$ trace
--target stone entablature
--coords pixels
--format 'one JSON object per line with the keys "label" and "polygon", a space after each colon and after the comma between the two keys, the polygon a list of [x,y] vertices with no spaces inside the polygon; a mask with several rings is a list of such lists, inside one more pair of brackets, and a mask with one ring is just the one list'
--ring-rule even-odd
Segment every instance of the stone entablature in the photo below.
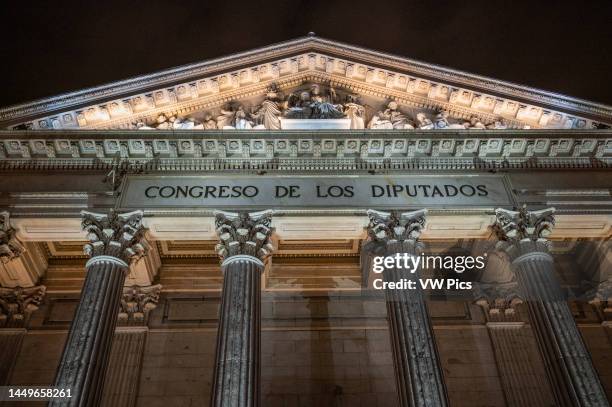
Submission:
{"label": "stone entablature", "polygon": [[583,168],[599,168],[609,165],[612,158],[612,131],[558,131],[545,133],[534,131],[510,131],[502,133],[494,131],[440,131],[435,133],[410,131],[376,131],[372,131],[262,132],[227,131],[221,132],[188,131],[178,132],[165,131],[145,132],[47,132],[23,133],[18,131],[0,132],[0,157],[6,169],[15,169],[28,162],[28,169],[34,163],[48,165],[54,162],[69,166],[85,163],[83,159],[108,160],[114,162],[121,160],[132,163],[167,162],[177,159],[192,162],[268,162],[279,159],[296,160],[300,159],[331,160],[389,160],[394,162],[417,160],[422,164],[429,161],[441,169],[475,162],[503,162],[509,166],[520,166],[528,160],[532,168],[555,168],[556,164],[570,165],[575,164]]}
{"label": "stone entablature", "polygon": [[[446,111],[452,119],[468,119],[476,117],[486,124],[503,118],[511,128],[566,128],[587,129],[609,124],[612,119],[611,109],[605,106],[489,79],[358,48],[316,38],[309,38],[252,51],[246,59],[243,54],[164,72],[70,94],[0,110],[0,120],[9,128],[44,129],[91,129],[132,128],[138,121],[151,122],[160,115],[185,117],[193,113],[222,108],[229,102],[263,97],[273,83],[282,91],[289,91],[308,82],[327,84],[367,98],[374,98],[383,102],[373,110],[379,110],[390,100],[397,102],[400,108],[427,112]],[[316,49],[305,52],[304,48]]]}

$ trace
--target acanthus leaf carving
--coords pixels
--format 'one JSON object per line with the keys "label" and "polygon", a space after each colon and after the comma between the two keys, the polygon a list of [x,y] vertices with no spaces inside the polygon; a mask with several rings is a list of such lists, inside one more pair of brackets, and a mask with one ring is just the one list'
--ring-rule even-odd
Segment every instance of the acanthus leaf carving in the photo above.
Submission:
{"label": "acanthus leaf carving", "polygon": [[0,213],[0,261],[6,263],[20,256],[26,250],[24,245],[20,242],[16,236],[16,230],[10,226],[10,216],[9,212],[5,211]]}
{"label": "acanthus leaf carving", "polygon": [[120,304],[120,309],[118,319],[119,325],[146,325],[151,311],[157,307],[162,286],[159,284],[148,286],[139,286],[135,285],[130,287],[124,287],[123,294]]}
{"label": "acanthus leaf carving", "polygon": [[140,258],[145,255],[147,246],[144,237],[145,230],[142,224],[143,211],[135,211],[127,213],[119,213],[112,210],[107,214],[101,214],[85,211],[81,211],[82,219],[82,227],[87,233],[89,243],[85,244],[84,249],[85,254],[91,257],[102,256],[112,256],[129,263]]}
{"label": "acanthus leaf carving", "polygon": [[12,288],[6,288],[0,287],[0,327],[9,326],[17,326],[22,327],[26,325],[32,313],[38,309],[44,298],[46,287],[41,285],[27,288],[20,287]]}
{"label": "acanthus leaf carving", "polygon": [[396,212],[385,212],[373,210],[368,210],[369,223],[367,230],[370,239],[375,242],[383,243],[394,252],[403,252],[417,254],[421,252],[423,248],[423,244],[420,240],[420,236],[425,225],[427,209],[417,210],[418,211],[400,213]]}
{"label": "acanthus leaf carving", "polygon": [[499,240],[497,245],[497,249],[505,251],[513,259],[522,254],[530,252],[543,252],[548,253],[551,247],[551,242],[547,239],[551,232],[555,224],[555,208],[550,208],[534,211],[527,210],[526,206],[523,206],[515,211],[499,208],[495,210],[496,220],[493,229]]}
{"label": "acanthus leaf carving", "polygon": [[270,240],[272,232],[271,221],[273,210],[267,210],[265,211],[248,213],[244,212],[235,213],[220,211],[215,211],[215,219],[216,229],[220,242],[216,245],[215,250],[222,260],[237,255],[245,255],[255,257],[262,261],[266,259],[272,252],[274,248]]}

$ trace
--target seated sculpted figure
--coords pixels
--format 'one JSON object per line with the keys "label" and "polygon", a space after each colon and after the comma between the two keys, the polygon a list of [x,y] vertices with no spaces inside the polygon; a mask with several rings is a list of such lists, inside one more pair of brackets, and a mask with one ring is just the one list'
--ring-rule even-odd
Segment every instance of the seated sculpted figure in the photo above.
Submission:
{"label": "seated sculpted figure", "polygon": [[244,110],[242,106],[238,104],[230,105],[229,110],[221,109],[221,115],[217,117],[217,127],[220,129],[251,129],[253,123],[247,118],[247,114]]}
{"label": "seated sculpted figure", "polygon": [[496,120],[492,123],[486,126],[487,129],[507,129],[508,127],[503,118],[499,118],[501,119]]}
{"label": "seated sculpted figure", "polygon": [[162,113],[157,117],[156,122],[153,127],[157,129],[170,129],[172,126],[173,119],[172,122],[166,115]]}
{"label": "seated sculpted figure", "polygon": [[287,108],[284,115],[288,118],[297,119],[305,119],[310,118],[311,112],[311,103],[310,92],[306,91],[302,91],[297,94],[294,93],[289,96],[287,102]]}
{"label": "seated sculpted figure", "polygon": [[463,123],[464,127],[467,129],[486,129],[486,126],[482,123],[480,119],[476,117],[472,117],[469,122],[467,121]]}
{"label": "seated sculpted figure", "polygon": [[194,130],[205,129],[201,122],[196,122],[196,120],[192,118],[188,117],[189,118],[175,118],[172,124],[172,129],[183,130]]}
{"label": "seated sculpted figure", "polygon": [[453,123],[451,124],[448,120],[448,116],[449,116],[448,112],[444,111],[439,111],[441,112],[438,112],[434,120],[434,127],[437,129],[464,129],[464,126],[461,124]]}
{"label": "seated sculpted figure", "polygon": [[212,114],[208,113],[204,116],[203,125],[204,129],[209,130],[217,129],[217,123],[214,119],[213,121]]}
{"label": "seated sculpted figure", "polygon": [[329,96],[325,97],[320,94],[320,87],[316,84],[312,84],[310,93],[311,103],[311,111],[310,118],[317,119],[333,119],[346,117],[342,111],[342,106],[335,104],[336,93],[333,88],[329,88]]}
{"label": "seated sculpted figure", "polygon": [[419,129],[431,129],[435,128],[433,123],[425,114],[421,112],[416,115],[417,120]]}
{"label": "seated sculpted figure", "polygon": [[368,124],[368,128],[377,129],[414,129],[414,124],[408,117],[398,110],[398,104],[394,100],[388,103],[387,107],[384,111],[380,111],[374,115]]}

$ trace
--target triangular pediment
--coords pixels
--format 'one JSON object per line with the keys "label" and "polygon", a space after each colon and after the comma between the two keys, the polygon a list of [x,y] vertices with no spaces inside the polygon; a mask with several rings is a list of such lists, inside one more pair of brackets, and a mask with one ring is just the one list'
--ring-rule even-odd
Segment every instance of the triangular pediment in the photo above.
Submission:
{"label": "triangular pediment", "polygon": [[[611,107],[445,68],[310,36],[226,57],[219,58],[11,107],[0,109],[0,127],[12,129],[124,129],[155,126],[171,117],[187,123],[186,128],[210,128],[233,124],[218,120],[229,110],[233,115],[238,106],[245,111],[250,127],[263,126],[261,118],[253,118],[264,100],[274,100],[281,111],[280,118],[291,118],[289,108],[299,107],[299,93],[310,92],[318,84],[319,99],[336,105],[346,119],[348,102],[361,106],[362,124],[367,127],[380,111],[383,122],[396,112],[409,123],[405,128],[426,126],[440,117],[442,111],[448,125],[458,128],[460,124],[483,126],[505,128],[601,128],[612,123]],[[394,102],[398,106],[390,110],[389,102]],[[276,94],[270,98],[270,89]]]}

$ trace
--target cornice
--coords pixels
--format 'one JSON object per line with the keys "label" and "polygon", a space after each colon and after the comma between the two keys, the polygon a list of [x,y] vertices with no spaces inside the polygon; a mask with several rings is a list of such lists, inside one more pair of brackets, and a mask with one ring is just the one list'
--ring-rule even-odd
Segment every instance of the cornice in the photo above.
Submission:
{"label": "cornice", "polygon": [[609,168],[612,164],[612,131],[499,131],[374,131],[259,131],[56,131],[40,132],[0,131],[0,169],[6,171],[35,170],[97,170],[114,169],[118,172],[197,171],[207,170],[253,172],[264,171],[370,171],[441,170],[596,169]]}
{"label": "cornice", "polygon": [[[504,103],[514,103],[512,111],[521,106],[527,113],[536,107],[538,118],[547,108],[554,111],[546,113],[552,117],[558,111],[579,117],[567,117],[562,113],[560,120],[575,123],[582,117],[588,119],[580,125],[588,126],[591,120],[606,123],[612,123],[612,107],[566,96],[489,78],[347,44],[315,37],[305,37],[227,56],[136,77],[125,80],[0,109],[0,121],[4,126],[44,118],[50,128],[51,114],[70,112],[72,123],[76,123],[78,113],[73,109],[98,108],[106,104],[140,94],[159,90],[166,91],[168,87],[190,86],[192,81],[212,80],[216,85],[223,75],[234,77],[240,72],[235,70],[268,65],[274,71],[280,70],[279,65],[283,63],[294,64],[289,58],[301,56],[307,58],[320,56],[324,59],[322,67],[310,67],[311,62],[306,62],[306,73],[321,75],[322,70],[326,80],[338,81],[348,84],[346,71],[340,75],[332,75],[342,71],[338,65],[361,67],[372,73],[383,72],[385,77],[394,80],[405,75],[406,83],[424,81],[428,87],[449,86],[448,93],[468,91],[470,100],[481,93],[483,98],[490,97]],[[433,104],[438,108],[449,108],[443,101],[431,99],[427,102],[419,101],[419,95],[396,94],[398,84],[390,85],[382,83],[383,94],[388,97],[405,98],[408,105]],[[232,95],[223,91],[221,95],[190,101],[186,105],[217,105]],[[284,74],[276,74],[266,80],[258,80],[252,90],[244,89],[247,94],[272,81],[285,80]],[[487,111],[477,111],[459,103],[456,107],[460,116],[470,114],[487,115]],[[178,106],[157,106],[145,114],[151,114],[166,109],[184,111]],[[531,126],[538,127],[536,118]],[[514,102],[504,100],[500,98],[512,98]],[[371,85],[366,91],[372,93]],[[504,118],[513,119],[504,113]],[[176,95],[176,89],[172,88],[172,93]],[[360,84],[368,83],[366,78]],[[331,62],[331,71],[327,68]]]}

